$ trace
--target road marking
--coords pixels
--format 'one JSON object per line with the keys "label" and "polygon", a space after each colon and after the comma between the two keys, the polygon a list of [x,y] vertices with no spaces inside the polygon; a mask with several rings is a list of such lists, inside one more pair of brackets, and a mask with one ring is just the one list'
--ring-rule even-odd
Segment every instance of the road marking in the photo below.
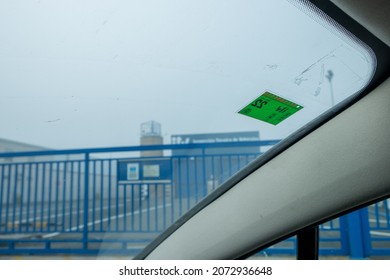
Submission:
{"label": "road marking", "polygon": [[[84,211],[83,207],[80,207],[80,211],[75,210],[70,213],[65,211],[65,215],[61,215],[63,214],[61,213],[56,214],[58,215],[53,214],[49,217],[51,218],[55,218],[57,216],[58,218],[64,216],[72,215],[80,213],[80,214],[84,213]],[[24,219],[21,221],[15,221],[15,225],[36,221],[36,222],[41,220],[40,217],[35,217],[37,218],[36,219],[32,218],[29,218],[29,220]],[[99,212],[103,210],[109,209],[109,207],[107,206],[96,208],[95,212]],[[116,205],[113,203],[111,203],[111,209],[115,209]],[[89,207],[88,212],[92,212],[94,208],[90,208]],[[124,203],[120,203],[119,205],[118,203],[118,207],[125,205]],[[44,213],[48,212],[48,209],[45,209],[43,212]],[[35,216],[38,216],[38,212],[39,213],[41,213],[43,211],[37,211],[37,215]],[[131,199],[127,199],[126,202],[132,201],[131,200]],[[52,211],[55,212],[54,205]],[[45,219],[48,219],[46,218],[48,217],[44,216]],[[69,210],[69,206],[68,208],[64,208]],[[78,207],[73,207],[76,208]],[[41,216],[41,214],[39,215],[40,216]],[[62,208],[61,211],[62,212]]]}
{"label": "road marking", "polygon": [[370,234],[374,235],[383,236],[390,237],[390,233],[382,232],[374,231],[370,231]]}
{"label": "road marking", "polygon": [[[47,214],[48,210],[48,205],[45,205],[45,206],[44,210],[40,209],[36,209],[36,214],[40,216],[42,212]],[[27,209],[20,211],[20,209],[15,209],[15,216],[20,216],[20,213],[25,214],[27,214],[28,210]],[[72,208],[77,208],[77,201],[73,200],[72,204]],[[30,206],[30,210],[29,211],[30,215],[33,215],[34,210],[33,206]],[[65,206],[65,210],[69,210],[70,208],[69,201],[68,201]],[[6,219],[7,214],[3,213],[1,217]],[[13,211],[9,211],[8,216],[13,215]],[[51,209],[55,209],[55,206],[53,201]],[[127,202],[131,201],[131,199],[126,199],[126,203]],[[77,212],[76,210],[71,213],[74,214]],[[101,208],[104,209],[108,208],[108,206]],[[89,208],[89,211],[92,211],[93,208]],[[103,201],[108,203],[108,199]],[[80,200],[80,203],[84,201],[85,200]],[[60,202],[58,203],[64,205],[62,204],[64,203]],[[5,212],[4,208],[3,207],[3,212]],[[124,205],[122,202],[120,205]],[[70,213],[66,213],[67,216]],[[28,208],[26,207],[22,206],[24,207],[22,208]],[[38,202],[39,204],[42,202]],[[100,208],[102,207],[98,208],[98,209],[102,209]],[[33,203],[34,202],[30,203],[33,204]],[[62,212],[62,207],[61,210]]]}
{"label": "road marking", "polygon": [[59,235],[59,233],[58,232],[54,232],[54,233],[47,234],[41,237],[43,238],[44,238],[44,239],[53,237]]}
{"label": "road marking", "polygon": [[[143,212],[151,211],[156,209],[160,209],[166,207],[170,207],[173,205],[171,204],[167,204],[165,205],[161,205],[157,207],[147,208],[149,209],[138,210],[133,212],[129,212],[125,214],[116,215],[102,219],[93,221],[94,222],[89,222],[87,225],[88,227],[93,225],[98,224],[112,220],[121,218],[129,216],[136,214],[145,213]],[[66,229],[64,232],[56,232],[44,235],[41,237],[45,239],[57,236],[65,232],[71,232],[75,230],[83,229],[85,225],[80,225],[70,228]]]}

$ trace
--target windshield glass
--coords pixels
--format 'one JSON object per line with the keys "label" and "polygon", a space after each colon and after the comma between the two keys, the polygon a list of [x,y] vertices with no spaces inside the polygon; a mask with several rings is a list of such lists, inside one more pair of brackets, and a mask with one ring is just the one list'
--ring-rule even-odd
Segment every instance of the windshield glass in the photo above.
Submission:
{"label": "windshield glass", "polygon": [[[9,121],[0,123],[3,137],[52,148],[100,147],[139,145],[139,124],[152,119],[161,123],[166,144],[172,134],[229,132],[250,130],[261,131],[263,139],[281,139],[342,100],[360,90],[371,78],[375,64],[368,51],[328,24],[322,19],[297,8],[290,1],[187,1],[165,1],[69,1],[58,3],[47,1],[25,1],[24,5],[12,2],[2,3],[0,31],[2,39],[0,50],[1,119]],[[236,113],[266,91],[303,106],[302,110],[275,126]]]}
{"label": "windshield glass", "polygon": [[[368,84],[375,71],[375,58],[370,49],[309,3],[302,1],[249,0],[241,1],[210,0],[204,1],[154,0],[112,1],[26,1],[21,5],[16,1],[0,2],[0,121],[0,152],[43,151],[80,149],[74,152],[27,154],[16,157],[9,155],[1,157],[0,173],[1,233],[6,235],[23,234],[30,237],[34,235],[52,242],[51,248],[70,249],[82,252],[127,249],[137,252],[190,208],[242,168],[269,148],[341,102],[358,93]],[[127,149],[81,150],[87,148],[131,147]],[[33,247],[46,251],[45,245],[34,239]],[[161,145],[157,148],[145,149],[147,145]],[[75,241],[71,247],[64,239]]]}

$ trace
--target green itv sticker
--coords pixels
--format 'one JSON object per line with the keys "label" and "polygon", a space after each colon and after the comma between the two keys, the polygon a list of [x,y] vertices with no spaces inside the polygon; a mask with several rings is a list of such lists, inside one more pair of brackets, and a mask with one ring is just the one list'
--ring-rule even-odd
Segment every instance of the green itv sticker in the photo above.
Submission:
{"label": "green itv sticker", "polygon": [[264,121],[271,124],[276,125],[283,121],[303,108],[303,106],[297,104],[273,94],[269,92],[266,92],[254,100],[249,104],[243,108],[237,113],[260,120]]}

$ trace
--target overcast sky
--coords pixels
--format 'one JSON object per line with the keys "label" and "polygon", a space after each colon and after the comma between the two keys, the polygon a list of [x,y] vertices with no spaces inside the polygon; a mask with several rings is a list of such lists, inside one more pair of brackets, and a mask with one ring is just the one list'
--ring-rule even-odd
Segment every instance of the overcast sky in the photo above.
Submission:
{"label": "overcast sky", "polygon": [[[171,134],[225,132],[258,130],[262,139],[282,138],[331,107],[330,85],[325,76],[330,69],[335,74],[332,81],[336,103],[360,89],[369,78],[372,63],[362,51],[358,51],[288,2],[271,0],[220,1],[146,0],[133,1],[123,0],[70,0],[64,1],[42,0],[0,1],[0,137],[55,148],[107,147],[139,144],[140,123],[152,120],[160,122],[167,142]],[[266,90],[304,106],[303,110],[276,126],[243,116],[237,112]]]}

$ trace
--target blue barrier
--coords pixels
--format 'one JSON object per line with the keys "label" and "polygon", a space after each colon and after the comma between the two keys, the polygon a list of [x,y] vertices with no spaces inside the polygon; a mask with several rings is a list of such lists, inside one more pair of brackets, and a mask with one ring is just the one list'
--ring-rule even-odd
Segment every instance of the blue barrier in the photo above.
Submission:
{"label": "blue barrier", "polygon": [[[259,156],[261,146],[273,146],[278,140],[265,141],[166,145],[41,151],[33,152],[0,153],[0,254],[54,254],[58,253],[77,254],[133,254],[139,251],[150,241],[208,194],[213,191],[228,178]],[[374,255],[390,255],[390,220],[388,202],[384,201],[352,214],[328,222],[320,226],[320,254],[325,255],[349,255],[354,258],[361,258]],[[294,254],[296,246],[295,238],[291,238],[264,251],[267,254]],[[218,148],[233,148],[238,150],[242,147],[255,147],[259,149],[257,153],[217,153]],[[163,157],[140,157],[140,151],[164,151],[167,155]]]}

